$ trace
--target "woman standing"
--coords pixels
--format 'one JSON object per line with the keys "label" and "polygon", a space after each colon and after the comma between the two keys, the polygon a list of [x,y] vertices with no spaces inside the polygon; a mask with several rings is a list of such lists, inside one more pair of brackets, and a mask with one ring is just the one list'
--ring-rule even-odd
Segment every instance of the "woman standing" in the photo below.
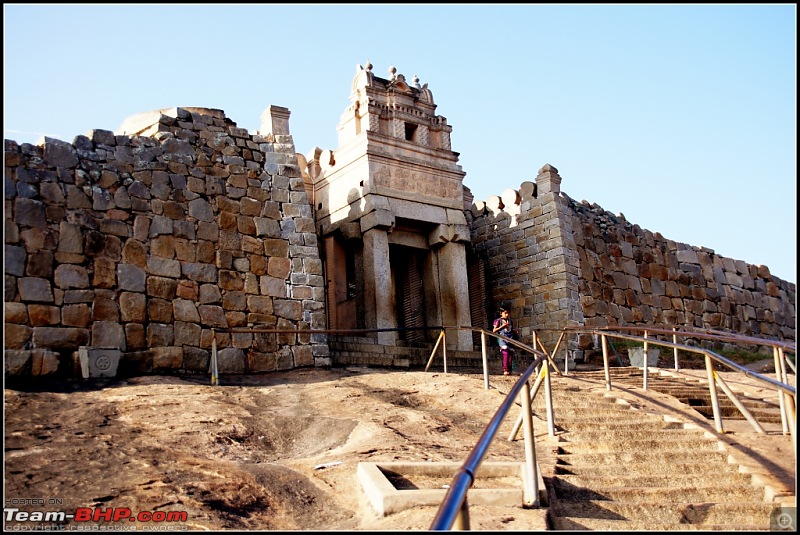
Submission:
{"label": "woman standing", "polygon": [[[503,306],[500,310],[500,317],[495,320],[493,326],[493,332],[507,337],[512,339],[513,331],[513,326],[508,309]],[[512,366],[513,352],[508,346],[507,340],[497,338],[500,349],[502,360],[503,375],[507,376],[511,374]]]}

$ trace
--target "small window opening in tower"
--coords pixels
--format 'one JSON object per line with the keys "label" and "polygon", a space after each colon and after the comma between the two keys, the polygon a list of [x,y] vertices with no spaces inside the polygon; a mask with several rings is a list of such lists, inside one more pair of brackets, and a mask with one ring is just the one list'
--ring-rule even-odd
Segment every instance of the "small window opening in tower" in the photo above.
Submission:
{"label": "small window opening in tower", "polygon": [[411,123],[405,123],[405,139],[409,141],[414,141],[418,125]]}

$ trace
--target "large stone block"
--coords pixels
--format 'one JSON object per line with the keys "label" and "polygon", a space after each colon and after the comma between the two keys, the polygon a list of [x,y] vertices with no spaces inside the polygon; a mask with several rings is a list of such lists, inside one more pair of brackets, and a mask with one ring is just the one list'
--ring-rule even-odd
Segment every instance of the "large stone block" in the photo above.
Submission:
{"label": "large stone block", "polygon": [[32,359],[31,363],[32,365],[32,375],[37,376],[53,374],[57,372],[59,367],[60,357],[59,353],[53,351],[43,350],[34,350],[31,355]]}
{"label": "large stone block", "polygon": [[[246,357],[244,352],[240,349],[231,347],[229,347],[218,350],[216,367],[219,373],[229,373],[238,374],[245,373],[246,369]],[[212,354],[212,368],[214,364]]]}
{"label": "large stone block", "polygon": [[6,349],[4,352],[4,364],[5,374],[8,376],[20,376],[29,374],[31,370],[32,351],[28,350],[16,350]]}
{"label": "large stone block", "polygon": [[166,346],[164,347],[151,347],[150,351],[152,356],[152,364],[154,369],[180,369],[183,364],[183,350],[181,347],[171,346]]}
{"label": "large stone block", "polygon": [[88,329],[41,326],[33,329],[32,343],[35,348],[50,349],[55,351],[64,350],[69,350],[73,351],[89,342],[90,332]]}
{"label": "large stone block", "polygon": [[123,326],[120,323],[112,321],[95,321],[92,325],[92,345],[96,347],[105,347],[118,348],[122,350],[126,349],[125,335]]}
{"label": "large stone block", "polygon": [[54,302],[54,297],[52,287],[49,280],[40,278],[30,277],[18,278],[17,287],[19,295],[22,301],[29,302]]}

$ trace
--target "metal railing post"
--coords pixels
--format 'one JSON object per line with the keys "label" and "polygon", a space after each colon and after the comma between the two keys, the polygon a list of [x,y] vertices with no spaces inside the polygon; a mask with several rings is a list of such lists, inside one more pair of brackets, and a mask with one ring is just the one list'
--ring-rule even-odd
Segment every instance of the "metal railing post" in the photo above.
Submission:
{"label": "metal railing post", "polygon": [[[565,331],[562,331],[551,354],[547,357],[552,360],[553,360],[554,367],[556,370],[558,369],[554,359],[560,346],[561,342],[565,335]],[[565,375],[567,374],[565,369]]]}
{"label": "metal railing post", "polygon": [[[788,430],[794,439],[797,428],[797,397],[792,397],[781,389],[784,401],[784,410],[781,411],[781,421],[788,421]],[[779,361],[781,364],[781,375],[780,382],[788,384],[789,380],[786,370],[786,358],[783,353],[783,347],[778,348]],[[795,448],[795,455],[797,455],[797,448]],[[782,432],[785,436],[786,431]],[[795,437],[795,442],[798,440]]]}
{"label": "metal railing post", "polygon": [[453,530],[463,530],[467,531],[470,530],[470,521],[468,501],[468,496],[465,496],[460,508],[454,520],[453,526]]}
{"label": "metal railing post", "polygon": [[721,375],[715,373],[715,375],[720,387],[726,395],[755,430],[759,433],[766,433],[762,426],[758,423],[747,408],[742,403],[735,394],[728,386]]}
{"label": "metal railing post", "polygon": [[448,371],[447,368],[447,358],[446,337],[445,331],[443,328],[441,333],[442,341],[443,356],[444,364],[444,371],[445,375]]}
{"label": "metal railing post", "polygon": [[647,339],[648,335],[647,330],[644,330],[644,334],[643,336],[645,340],[643,343],[643,354],[644,352],[643,361],[643,390],[647,391],[648,375],[649,360],[648,351],[648,344]]}
{"label": "metal railing post", "polygon": [[[532,388],[529,389],[530,394],[529,406],[532,406],[533,401],[545,377],[545,370],[543,369],[537,373],[537,377]],[[516,439],[520,428],[523,422],[523,414],[520,413],[508,437],[507,441],[512,441]],[[526,407],[522,406],[522,411],[524,411]]]}
{"label": "metal railing post", "polygon": [[543,360],[543,369],[545,389],[545,399],[548,427],[548,433],[550,437],[555,437],[555,430],[552,393],[551,384],[551,379],[549,367],[550,365],[548,360]]}
{"label": "metal railing post", "polygon": [[[427,364],[425,368],[426,373],[427,372],[432,363],[440,343],[441,343],[444,336],[444,331],[442,331],[439,336],[435,345],[432,351],[429,359]],[[445,364],[445,372],[446,370],[446,362]]]}
{"label": "metal railing post", "polygon": [[602,334],[601,336],[603,359],[605,376],[606,388],[609,391],[611,391],[611,383],[610,374],[608,353],[607,338],[605,334]]}
{"label": "metal railing post", "polygon": [[525,380],[520,393],[520,402],[522,407],[524,443],[526,460],[523,475],[523,504],[534,507],[539,506],[538,485],[538,472],[536,464],[536,458],[534,442],[533,420],[532,419],[530,397],[530,384]]}
{"label": "metal railing post", "polygon": [[[773,346],[773,355],[776,379],[781,382],[786,382],[785,374],[782,371],[783,367],[781,364],[782,360],[778,346]],[[785,393],[781,390],[779,390],[779,403],[781,415],[782,427],[782,434],[788,434],[788,423]]]}
{"label": "metal railing post", "polygon": [[490,389],[489,380],[488,359],[487,340],[486,333],[482,331],[481,334],[481,341],[482,359],[484,379],[484,389]]}
{"label": "metal railing post", "polygon": [[713,367],[713,363],[711,357],[706,353],[704,353],[706,367],[713,413],[717,432],[724,434],[719,403],[716,388],[716,372]]}
{"label": "metal railing post", "polygon": [[211,371],[212,375],[211,380],[211,385],[214,386],[218,384],[218,376],[217,353],[217,348],[216,335],[214,329],[212,329],[212,356]]}
{"label": "metal railing post", "polygon": [[[679,369],[678,348],[674,346],[673,350],[674,356],[674,367],[675,371],[679,371]],[[676,327],[672,328],[674,334],[673,335],[673,345],[674,343],[677,347],[677,340]]]}

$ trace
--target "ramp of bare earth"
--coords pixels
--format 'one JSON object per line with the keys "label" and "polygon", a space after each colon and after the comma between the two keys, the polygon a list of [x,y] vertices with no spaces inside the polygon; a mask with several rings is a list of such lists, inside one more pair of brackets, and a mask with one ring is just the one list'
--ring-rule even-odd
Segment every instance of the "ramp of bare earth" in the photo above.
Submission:
{"label": "ramp of bare earth", "polygon": [[[186,511],[185,527],[204,530],[371,530],[428,529],[438,507],[426,504],[383,516],[375,510],[357,478],[358,463],[425,462],[463,462],[503,398],[498,388],[484,389],[481,375],[349,368],[332,370],[304,369],[258,376],[223,376],[221,386],[211,386],[207,378],[149,376],[127,379],[94,379],[47,389],[5,385],[5,498],[54,498],[68,514],[79,508],[128,508],[133,512]],[[477,504],[470,509],[472,529],[545,529],[545,510]],[[523,442],[500,440],[491,446],[487,462],[524,461]],[[546,442],[547,427],[540,423],[534,432]],[[507,437],[514,422],[510,417],[499,434]],[[540,454],[539,463],[549,463],[546,450]]]}
{"label": "ramp of bare earth", "polygon": [[[5,427],[5,497],[18,502],[20,511],[31,511],[35,498],[59,504],[60,510],[127,508],[134,512],[184,512],[187,519],[179,524],[193,530],[428,530],[439,507],[429,504],[399,508],[387,515],[379,512],[358,477],[359,466],[372,465],[404,468],[386,476],[398,490],[443,489],[448,477],[424,477],[407,469],[417,463],[461,463],[467,457],[516,378],[492,376],[490,389],[484,389],[483,375],[359,368],[333,369],[308,368],[256,376],[222,376],[221,385],[211,386],[208,377],[145,376],[127,379],[94,379],[43,388],[7,384],[4,393]],[[605,393],[626,402],[635,412],[669,419],[669,427],[696,426],[715,436],[733,471],[751,475],[765,506],[794,505],[796,484],[795,454],[791,437],[780,433],[780,423],[764,423],[768,434],[758,434],[743,421],[726,419],[726,434],[719,436],[713,433],[713,421],[677,398],[655,390],[646,395],[639,387],[616,380],[613,392],[607,393],[595,373],[576,372],[553,383],[576,391],[569,399]],[[547,530],[547,509],[481,503],[477,498],[470,506],[470,527],[474,530]],[[534,420],[538,465],[548,485],[573,476],[558,474],[557,466],[568,449],[574,458],[580,457],[577,431],[549,438],[543,412],[536,408]],[[523,440],[507,441],[519,414],[513,410],[501,426],[483,463],[521,462],[525,457]],[[747,381],[725,377],[731,388],[765,398],[769,393]],[[485,481],[474,488],[507,487],[507,481]],[[703,378],[704,370],[685,370],[686,380]],[[566,424],[563,402],[556,407],[557,423]],[[18,526],[32,526],[31,521],[6,521],[6,528]],[[137,520],[129,525],[143,528],[148,523]],[[551,509],[565,505],[557,500],[549,503]]]}

